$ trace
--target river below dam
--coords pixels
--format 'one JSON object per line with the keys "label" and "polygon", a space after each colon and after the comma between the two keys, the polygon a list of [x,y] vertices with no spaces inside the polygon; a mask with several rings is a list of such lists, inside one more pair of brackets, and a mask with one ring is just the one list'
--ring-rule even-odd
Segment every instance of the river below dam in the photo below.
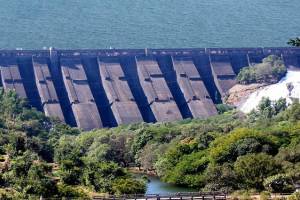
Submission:
{"label": "river below dam", "polygon": [[299,36],[300,24],[300,0],[294,0],[183,0],[121,0],[70,0],[66,1],[56,0],[0,0],[0,49],[13,49],[17,48],[30,49],[39,49],[52,47],[61,48],[171,48],[198,47],[268,47],[285,46],[289,38]]}
{"label": "river below dam", "polygon": [[184,192],[197,192],[198,190],[191,188],[177,186],[170,184],[162,182],[159,178],[151,176],[148,176],[149,181],[147,185],[147,189],[146,194],[160,194],[160,195],[173,193]]}
{"label": "river below dam", "polygon": [[158,177],[150,175],[144,175],[140,173],[132,173],[135,178],[140,179],[145,176],[147,177],[148,181],[146,186],[147,186],[146,194],[157,194],[161,195],[168,194],[172,194],[182,192],[195,192],[199,191],[199,190],[192,188],[185,187],[181,186],[177,186],[172,184],[166,183],[159,179]]}

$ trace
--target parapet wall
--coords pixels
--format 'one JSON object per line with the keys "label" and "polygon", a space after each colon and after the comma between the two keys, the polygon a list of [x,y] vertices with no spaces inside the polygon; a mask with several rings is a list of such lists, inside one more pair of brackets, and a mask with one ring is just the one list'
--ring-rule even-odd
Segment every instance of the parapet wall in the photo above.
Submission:
{"label": "parapet wall", "polygon": [[22,97],[27,98],[30,104],[39,110],[44,111],[46,115],[57,118],[73,126],[77,126],[85,130],[104,127],[112,127],[122,124],[134,123],[143,121],[148,122],[172,121],[187,118],[202,118],[217,114],[215,104],[220,103],[221,99],[236,82],[235,78],[240,69],[253,63],[261,62],[263,58],[271,54],[281,56],[288,68],[300,68],[300,48],[208,48],[206,49],[120,49],[96,50],[0,50],[0,65],[1,79],[0,84],[6,89],[13,89]]}

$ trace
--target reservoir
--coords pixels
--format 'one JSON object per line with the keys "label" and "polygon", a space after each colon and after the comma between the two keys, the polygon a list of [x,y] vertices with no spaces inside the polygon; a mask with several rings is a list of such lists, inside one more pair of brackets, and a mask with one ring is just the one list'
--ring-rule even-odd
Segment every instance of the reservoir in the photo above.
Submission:
{"label": "reservoir", "polygon": [[299,36],[300,24],[300,0],[294,0],[183,0],[121,0],[70,0],[66,1],[56,0],[0,0],[1,5],[0,10],[0,49],[13,49],[17,48],[30,49],[40,49],[44,47],[69,48],[171,48],[198,47],[267,47],[286,46],[287,39]]}

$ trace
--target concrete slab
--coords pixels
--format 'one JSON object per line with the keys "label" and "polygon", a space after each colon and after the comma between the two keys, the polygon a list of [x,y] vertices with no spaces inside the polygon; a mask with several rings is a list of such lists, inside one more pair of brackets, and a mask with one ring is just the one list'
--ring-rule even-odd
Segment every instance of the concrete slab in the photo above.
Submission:
{"label": "concrete slab", "polygon": [[89,86],[85,72],[81,62],[80,58],[73,58],[65,57],[60,59],[61,67],[62,74],[64,82],[75,118],[78,127],[84,130],[89,130],[97,128],[101,128],[103,127],[101,119],[99,113]]}
{"label": "concrete slab", "polygon": [[18,95],[23,98],[27,98],[27,97],[24,86],[22,77],[21,77],[17,61],[15,57],[9,57],[11,58],[7,58],[2,62],[4,63],[0,66],[2,83],[4,89],[6,90],[10,89],[11,90],[15,90]]}
{"label": "concrete slab", "polygon": [[169,89],[162,73],[160,69],[156,60],[152,58],[148,57],[136,57],[137,67],[140,82],[146,96],[149,104],[157,121],[162,122],[166,122],[170,121],[179,120],[183,118],[177,106]]}
{"label": "concrete slab", "polygon": [[99,58],[98,62],[99,64],[101,80],[112,110],[118,125],[123,124],[128,124],[133,123],[142,122],[143,120],[142,116],[135,100],[130,89],[127,81],[123,71],[119,62],[117,59],[111,60],[112,59],[100,60]]}
{"label": "concrete slab", "polygon": [[222,97],[224,97],[230,88],[234,86],[236,83],[236,74],[235,74],[230,61],[230,57],[227,55],[217,55],[213,54],[211,55],[210,56],[210,62],[215,83]]}
{"label": "concrete slab", "polygon": [[217,111],[209,94],[206,88],[200,75],[195,66],[191,57],[172,57],[173,65],[177,77],[177,81],[179,85],[190,110],[194,118],[203,118],[218,114]]}
{"label": "concrete slab", "polygon": [[50,73],[49,67],[47,63],[47,58],[43,57],[33,57],[32,59],[33,67],[35,78],[35,82],[37,86],[38,92],[40,96],[43,109],[46,115],[51,117],[55,117],[59,119],[63,122],[65,122],[65,120],[59,100],[53,83],[52,77]]}

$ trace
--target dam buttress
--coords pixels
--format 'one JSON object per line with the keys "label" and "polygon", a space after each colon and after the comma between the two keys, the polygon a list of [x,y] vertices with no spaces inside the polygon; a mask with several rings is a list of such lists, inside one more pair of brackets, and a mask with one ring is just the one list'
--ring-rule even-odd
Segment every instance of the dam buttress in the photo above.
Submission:
{"label": "dam buttress", "polygon": [[210,48],[202,49],[125,49],[93,50],[0,50],[0,60],[1,86],[6,90],[15,90],[20,97],[26,98],[31,105],[39,110],[44,112],[47,116],[54,117],[72,126],[76,126],[84,130],[141,122],[168,122],[188,118],[205,118],[217,114],[215,104],[221,103],[230,88],[236,84],[236,76],[241,68],[260,62],[268,55],[276,55],[281,56],[288,68],[293,69],[300,68],[300,48]]}

